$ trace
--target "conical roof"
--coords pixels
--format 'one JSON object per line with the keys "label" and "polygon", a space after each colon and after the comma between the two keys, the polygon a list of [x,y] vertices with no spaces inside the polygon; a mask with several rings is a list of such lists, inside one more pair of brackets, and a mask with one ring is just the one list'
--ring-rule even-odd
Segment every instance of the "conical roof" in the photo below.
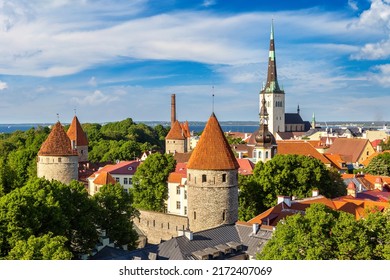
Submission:
{"label": "conical roof", "polygon": [[201,136],[199,141],[194,150],[188,162],[187,167],[188,169],[209,170],[229,170],[238,169],[239,165],[228,143],[217,119],[213,112]]}
{"label": "conical roof", "polygon": [[176,120],[170,130],[166,137],[166,139],[184,140],[185,139],[184,134],[182,127],[179,122],[180,121]]}
{"label": "conical roof", "polygon": [[77,152],[71,149],[71,142],[64,129],[60,122],[57,122],[53,127],[46,141],[42,144],[41,148],[38,153],[38,155],[43,156],[62,156],[77,155]]}
{"label": "conical roof", "polygon": [[75,115],[70,126],[67,132],[67,134],[71,141],[75,141],[76,145],[79,146],[88,146],[88,140],[86,135],[82,128],[82,127],[77,117]]}

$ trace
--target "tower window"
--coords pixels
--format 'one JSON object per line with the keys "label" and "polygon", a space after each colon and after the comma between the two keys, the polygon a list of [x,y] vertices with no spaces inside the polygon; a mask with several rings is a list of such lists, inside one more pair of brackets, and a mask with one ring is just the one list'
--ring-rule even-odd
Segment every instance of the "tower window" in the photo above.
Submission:
{"label": "tower window", "polygon": [[193,215],[193,219],[196,220],[196,211],[194,211]]}
{"label": "tower window", "polygon": [[191,181],[191,174],[188,174],[188,181]]}
{"label": "tower window", "polygon": [[227,176],[226,174],[222,174],[222,182],[226,182]]}
{"label": "tower window", "polygon": [[202,176],[202,182],[206,182],[207,181],[207,177],[204,173]]}
{"label": "tower window", "polygon": [[226,217],[226,210],[224,210],[222,214],[222,220],[225,221]]}
{"label": "tower window", "polygon": [[59,156],[58,161],[60,164],[62,160]]}

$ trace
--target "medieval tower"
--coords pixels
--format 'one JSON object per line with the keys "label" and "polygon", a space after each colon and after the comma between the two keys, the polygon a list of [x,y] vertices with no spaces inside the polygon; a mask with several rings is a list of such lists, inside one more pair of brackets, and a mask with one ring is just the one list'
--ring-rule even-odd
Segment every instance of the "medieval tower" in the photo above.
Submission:
{"label": "medieval tower", "polygon": [[70,126],[67,132],[67,134],[71,142],[71,146],[73,150],[77,150],[78,156],[78,160],[80,163],[89,161],[88,160],[88,140],[86,135],[82,128],[82,127],[76,115],[74,117]]}
{"label": "medieval tower", "polygon": [[73,180],[78,180],[78,158],[77,151],[71,148],[71,142],[60,122],[57,122],[53,127],[48,137],[41,147],[38,153],[37,166],[37,177],[44,177],[48,180],[57,180],[68,185]]}
{"label": "medieval tower", "polygon": [[195,232],[219,226],[225,224],[234,224],[238,219],[238,171],[239,165],[227,141],[216,117],[213,113],[209,119],[197,145],[192,153],[187,165],[188,205],[188,211],[189,229]]}
{"label": "medieval tower", "polygon": [[270,45],[269,52],[268,69],[267,80],[266,84],[262,88],[259,100],[261,105],[259,107],[261,111],[262,101],[261,95],[264,94],[267,108],[269,115],[269,122],[268,127],[270,131],[274,136],[278,132],[285,132],[285,95],[284,90],[280,88],[277,78],[276,59],[275,53],[274,36],[274,28],[272,22],[271,26]]}
{"label": "medieval tower", "polygon": [[269,131],[268,126],[268,115],[265,98],[263,93],[261,110],[260,111],[260,124],[259,128],[256,132],[252,134],[248,144],[254,144],[253,155],[253,159],[254,157],[256,163],[259,161],[265,162],[269,160],[275,156],[277,149],[277,144],[274,135]]}
{"label": "medieval tower", "polygon": [[171,154],[178,153],[187,153],[190,149],[190,139],[191,135],[190,134],[188,122],[183,123],[181,124],[176,118],[176,99],[175,94],[171,94],[171,128],[165,139],[166,149],[165,147],[166,152]]}

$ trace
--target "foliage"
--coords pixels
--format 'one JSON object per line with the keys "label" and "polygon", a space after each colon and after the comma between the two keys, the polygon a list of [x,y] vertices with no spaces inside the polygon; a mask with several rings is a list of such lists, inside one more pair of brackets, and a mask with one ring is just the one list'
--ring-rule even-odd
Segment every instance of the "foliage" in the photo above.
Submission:
{"label": "foliage", "polygon": [[318,189],[321,194],[327,197],[336,197],[345,194],[345,186],[339,174],[333,169],[329,169],[320,161],[311,157],[299,155],[276,155],[274,158],[264,163],[260,161],[256,164],[252,177],[239,181],[239,219],[246,221],[276,204],[278,195],[293,196],[297,198],[302,198],[310,196],[313,189]]}
{"label": "foliage", "polygon": [[389,229],[390,225],[390,219],[389,215],[376,211],[371,212],[363,219],[356,221],[354,216],[348,213],[335,211],[321,204],[312,204],[306,211],[305,215],[297,214],[290,216],[279,222],[272,237],[263,248],[262,252],[257,255],[257,259],[290,260],[330,260],[332,259],[347,260],[389,259],[390,239]]}
{"label": "foliage", "polygon": [[99,192],[94,195],[92,199],[96,202],[99,207],[97,221],[100,227],[106,230],[110,240],[114,242],[118,245],[129,245],[129,248],[135,248],[135,243],[138,237],[133,227],[132,219],[138,215],[138,211],[132,206],[132,195],[126,192],[120,184],[114,184],[116,185],[109,184],[100,188]]}
{"label": "foliage", "polygon": [[137,208],[147,210],[158,211],[162,212],[165,207],[165,201],[168,195],[167,180],[170,172],[174,171],[176,163],[172,155],[170,154],[166,154],[154,153],[147,157],[147,158],[137,169],[133,177],[133,189],[132,189],[134,200],[134,206]]}
{"label": "foliage", "polygon": [[50,233],[38,237],[32,235],[26,240],[19,240],[16,244],[12,249],[7,257],[8,260],[67,260],[72,259],[73,255],[64,245],[68,239],[62,236],[54,236]]}
{"label": "foliage", "polygon": [[376,175],[386,176],[390,176],[390,154],[389,152],[385,152],[382,154],[380,154],[374,157],[364,170],[364,172],[369,174]]}
{"label": "foliage", "polygon": [[31,235],[38,237],[51,233],[55,236],[64,236],[67,240],[65,244],[66,248],[75,256],[81,253],[89,252],[97,242],[97,232],[94,224],[96,208],[94,202],[90,200],[86,191],[82,184],[75,182],[68,186],[56,181],[48,181],[44,179],[35,179],[30,181],[23,187],[15,189],[0,199],[0,255],[4,257],[16,246],[19,241],[27,241]]}

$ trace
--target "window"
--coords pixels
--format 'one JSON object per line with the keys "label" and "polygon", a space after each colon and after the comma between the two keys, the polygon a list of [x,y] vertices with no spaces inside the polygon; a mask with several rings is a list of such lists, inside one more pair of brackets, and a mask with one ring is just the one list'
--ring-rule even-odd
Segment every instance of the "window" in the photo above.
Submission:
{"label": "window", "polygon": [[206,182],[207,181],[207,177],[204,173],[202,176],[202,182]]}
{"label": "window", "polygon": [[194,211],[193,214],[193,219],[196,220],[196,211]]}
{"label": "window", "polygon": [[184,215],[187,215],[187,206],[184,206]]}
{"label": "window", "polygon": [[127,185],[128,183],[128,178],[124,178],[124,184]]}
{"label": "window", "polygon": [[118,182],[120,182],[120,178],[119,177],[115,177],[115,181]]}
{"label": "window", "polygon": [[180,186],[177,186],[176,189],[176,194],[179,195],[180,195]]}
{"label": "window", "polygon": [[129,183],[131,186],[132,182],[132,178],[129,178]]}
{"label": "window", "polygon": [[191,181],[191,174],[188,174],[188,181]]}
{"label": "window", "polygon": [[176,209],[181,209],[181,202],[180,201],[176,201]]}
{"label": "window", "polygon": [[222,182],[226,182],[227,176],[227,174],[222,174]]}
{"label": "window", "polygon": [[269,152],[267,151],[266,150],[265,158],[268,158],[269,156]]}
{"label": "window", "polygon": [[187,199],[187,190],[184,190],[184,199]]}
{"label": "window", "polygon": [[58,160],[59,163],[61,163],[62,158],[59,157]]}
{"label": "window", "polygon": [[222,220],[225,221],[226,216],[225,209],[222,214]]}

